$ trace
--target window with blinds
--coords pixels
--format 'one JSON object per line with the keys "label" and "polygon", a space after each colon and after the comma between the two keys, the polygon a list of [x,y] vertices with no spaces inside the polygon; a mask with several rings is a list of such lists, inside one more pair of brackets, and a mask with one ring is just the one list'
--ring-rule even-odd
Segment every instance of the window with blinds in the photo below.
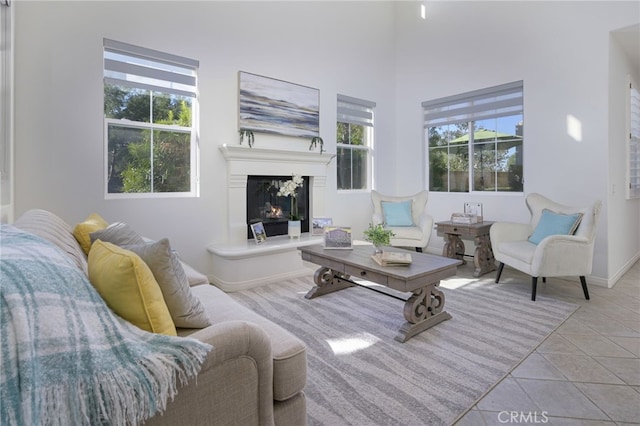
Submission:
{"label": "window with blinds", "polygon": [[627,150],[628,160],[627,165],[627,199],[636,198],[640,198],[640,93],[637,87],[629,80],[629,97],[628,132],[629,140]]}
{"label": "window with blinds", "polygon": [[197,195],[196,155],[197,115],[197,79],[198,61],[104,38],[104,100],[106,163],[106,196],[139,196],[143,194],[189,196]]}
{"label": "window with blinds", "polygon": [[523,81],[509,83],[423,102],[423,121],[426,141],[428,145],[427,154],[429,191],[450,192],[490,191],[497,192],[523,192],[523,131],[524,127],[523,114]]}
{"label": "window with blinds", "polygon": [[337,133],[336,137],[337,147],[337,190],[364,190],[371,187],[372,151],[373,146],[374,114],[375,102],[368,101],[343,95],[337,95]]}

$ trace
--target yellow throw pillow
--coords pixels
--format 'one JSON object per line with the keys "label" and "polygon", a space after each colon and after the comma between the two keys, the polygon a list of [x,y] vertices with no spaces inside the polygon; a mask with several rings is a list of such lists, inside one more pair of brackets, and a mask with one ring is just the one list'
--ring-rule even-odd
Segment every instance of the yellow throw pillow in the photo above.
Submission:
{"label": "yellow throw pillow", "polygon": [[84,221],[77,224],[73,231],[73,235],[81,246],[84,252],[88,255],[92,244],[90,234],[97,231],[105,229],[109,224],[97,213],[91,213]]}
{"label": "yellow throw pillow", "polygon": [[163,297],[162,292],[149,267],[134,253],[110,243],[96,240],[89,253],[88,262],[89,279],[108,306],[118,315],[141,329],[155,333],[177,336],[175,326]]}

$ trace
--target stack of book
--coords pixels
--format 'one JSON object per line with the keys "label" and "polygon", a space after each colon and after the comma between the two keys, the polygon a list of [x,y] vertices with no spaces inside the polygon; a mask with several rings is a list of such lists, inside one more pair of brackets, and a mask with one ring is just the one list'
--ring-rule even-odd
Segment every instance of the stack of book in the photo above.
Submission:
{"label": "stack of book", "polygon": [[391,251],[383,251],[383,252],[372,255],[373,260],[377,262],[380,266],[399,266],[408,265],[412,263],[412,258],[410,253],[406,253]]}

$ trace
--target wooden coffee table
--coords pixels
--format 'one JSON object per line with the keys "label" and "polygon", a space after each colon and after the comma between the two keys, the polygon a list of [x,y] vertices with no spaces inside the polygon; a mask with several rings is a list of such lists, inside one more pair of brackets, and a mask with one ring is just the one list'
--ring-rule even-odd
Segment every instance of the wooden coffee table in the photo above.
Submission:
{"label": "wooden coffee table", "polygon": [[[403,313],[406,320],[395,339],[400,342],[405,342],[415,335],[441,322],[451,318],[451,315],[444,310],[445,302],[445,295],[439,288],[440,280],[456,275],[457,266],[461,264],[460,260],[422,253],[412,252],[412,263],[408,266],[381,267],[371,257],[374,249],[369,245],[354,246],[352,250],[344,250],[324,249],[323,245],[311,245],[297,248],[301,251],[302,259],[321,266],[315,273],[314,278],[315,286],[304,296],[309,299],[357,285],[349,278],[356,277],[382,285],[401,292],[413,293],[405,303]],[[396,251],[407,251],[386,246],[385,250]]]}

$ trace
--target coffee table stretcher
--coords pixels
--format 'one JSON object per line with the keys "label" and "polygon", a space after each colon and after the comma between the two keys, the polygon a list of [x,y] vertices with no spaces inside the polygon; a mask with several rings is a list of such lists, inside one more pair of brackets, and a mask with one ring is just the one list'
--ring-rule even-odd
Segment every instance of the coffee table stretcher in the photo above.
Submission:
{"label": "coffee table stretcher", "polygon": [[[443,309],[445,301],[445,294],[438,289],[439,282],[430,284],[422,288],[415,290],[405,303],[403,311],[404,317],[407,321],[403,325],[394,339],[403,343],[423,331],[445,320],[451,319],[451,315]],[[335,273],[330,268],[321,267],[314,273],[314,281],[316,285],[306,293],[305,298],[310,299],[357,285],[345,276]]]}

